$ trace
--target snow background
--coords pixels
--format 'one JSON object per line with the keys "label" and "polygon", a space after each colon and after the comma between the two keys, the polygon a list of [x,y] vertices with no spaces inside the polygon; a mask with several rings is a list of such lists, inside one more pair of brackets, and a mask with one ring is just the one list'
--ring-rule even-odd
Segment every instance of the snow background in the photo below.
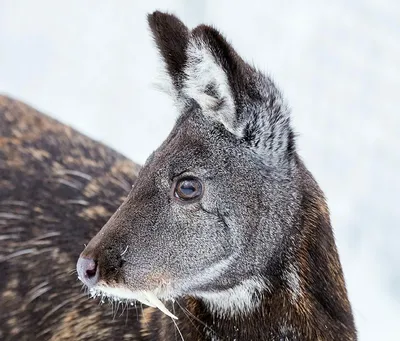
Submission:
{"label": "snow background", "polygon": [[144,1],[102,1],[0,0],[0,92],[14,96],[93,137],[106,143],[140,163],[164,140],[173,125],[176,115],[170,99],[152,86],[160,70],[157,53],[149,36],[145,14],[156,9],[168,10],[177,14],[191,27],[203,22],[215,25],[225,34],[242,56],[272,75],[285,94],[292,108],[295,130],[300,133],[298,140],[299,151],[327,196],[342,262],[361,340],[400,340],[400,274],[399,229],[400,215],[399,202],[400,182],[397,177],[400,169],[399,135],[400,120],[397,108],[400,88],[400,2],[395,0],[313,1],[186,1],[182,0]]}

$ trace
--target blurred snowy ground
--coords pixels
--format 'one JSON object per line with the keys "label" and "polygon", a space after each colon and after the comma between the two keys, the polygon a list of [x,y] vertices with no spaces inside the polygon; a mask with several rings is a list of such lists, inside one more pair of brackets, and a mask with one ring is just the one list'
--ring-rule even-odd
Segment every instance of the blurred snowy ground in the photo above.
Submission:
{"label": "blurred snowy ground", "polygon": [[298,144],[300,152],[327,195],[343,266],[361,340],[400,340],[400,235],[399,182],[400,158],[399,145],[400,121],[398,106],[400,86],[400,4],[397,0],[309,1],[186,1],[182,0],[144,1],[102,1],[0,0],[0,91],[25,101],[97,139],[107,143],[141,164],[167,135],[176,116],[171,100],[151,85],[157,78],[160,63],[148,33],[145,14],[156,9],[166,9],[177,14],[190,26],[203,22],[213,24],[222,30],[242,55],[272,75],[283,90],[292,107],[295,129],[300,133]]}

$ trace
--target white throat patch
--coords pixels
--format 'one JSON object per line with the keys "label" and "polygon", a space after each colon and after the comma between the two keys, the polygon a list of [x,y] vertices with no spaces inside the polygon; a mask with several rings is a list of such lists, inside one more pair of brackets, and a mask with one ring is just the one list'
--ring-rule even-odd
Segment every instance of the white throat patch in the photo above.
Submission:
{"label": "white throat patch", "polygon": [[228,315],[232,316],[238,314],[245,314],[251,312],[260,305],[262,298],[262,292],[269,289],[264,279],[258,278],[252,278],[244,281],[240,284],[232,288],[223,291],[215,292],[198,292],[193,295],[202,299],[207,304],[211,311],[220,316],[224,316]]}

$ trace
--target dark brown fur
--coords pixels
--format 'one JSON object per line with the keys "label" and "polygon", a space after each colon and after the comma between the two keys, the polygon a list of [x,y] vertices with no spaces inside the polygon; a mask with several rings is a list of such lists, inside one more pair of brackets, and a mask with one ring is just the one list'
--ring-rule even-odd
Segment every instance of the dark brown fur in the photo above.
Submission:
{"label": "dark brown fur", "polygon": [[138,320],[135,307],[120,307],[114,316],[112,307],[108,304],[100,305],[98,300],[89,299],[83,290],[75,272],[76,259],[87,241],[91,239],[121,203],[128,192],[137,175],[139,167],[111,149],[80,134],[74,130],[38,112],[25,104],[0,95],[0,314],[0,339],[5,341],[42,340],[132,340],[139,332]]}
{"label": "dark brown fur", "polygon": [[[162,46],[159,51],[168,51],[165,55],[165,64],[169,72],[177,75],[174,81],[176,87],[180,88],[183,70],[187,59],[185,51],[186,50],[189,32],[184,24],[175,20],[168,20],[163,21],[161,26],[159,21],[155,20],[149,20],[150,29],[159,33],[153,38],[155,38],[157,46]],[[171,30],[175,31],[177,35],[175,39],[170,39],[167,33]],[[156,11],[155,16],[160,15]]]}

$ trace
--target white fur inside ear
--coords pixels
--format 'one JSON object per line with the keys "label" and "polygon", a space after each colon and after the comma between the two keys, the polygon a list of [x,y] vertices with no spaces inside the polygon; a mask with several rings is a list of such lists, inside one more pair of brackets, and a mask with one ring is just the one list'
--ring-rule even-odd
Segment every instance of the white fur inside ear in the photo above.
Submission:
{"label": "white fur inside ear", "polygon": [[182,112],[184,109],[186,104],[185,100],[175,86],[171,77],[168,73],[166,65],[164,61],[162,61],[163,67],[157,70],[157,78],[152,82],[151,86],[155,89],[169,96],[173,101],[173,103],[179,112]]}
{"label": "white fur inside ear", "polygon": [[200,41],[193,40],[189,44],[187,52],[188,56],[188,62],[185,71],[186,78],[184,82],[182,91],[185,97],[192,98],[199,104],[204,114],[218,120],[225,126],[227,130],[237,135],[238,133],[235,128],[235,109],[234,100],[226,73],[216,60],[206,45]]}

